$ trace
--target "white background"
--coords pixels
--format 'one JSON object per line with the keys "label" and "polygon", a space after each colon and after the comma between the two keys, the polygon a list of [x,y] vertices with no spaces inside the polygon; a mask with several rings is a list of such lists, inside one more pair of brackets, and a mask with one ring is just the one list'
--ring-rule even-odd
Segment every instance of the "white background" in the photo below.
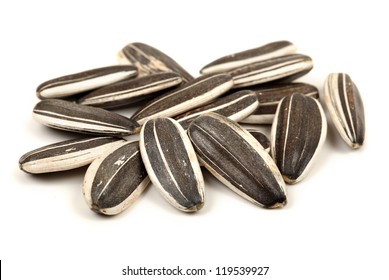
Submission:
{"label": "white background", "polygon": [[[120,275],[125,267],[172,268],[204,268],[213,272],[201,277],[157,277],[153,279],[239,279],[234,277],[215,276],[217,266],[270,266],[267,276],[239,276],[243,279],[388,279],[388,206],[389,184],[387,180],[388,80],[388,18],[382,1],[207,1],[76,1],[46,2],[36,1],[2,1],[0,8],[1,134],[0,237],[0,255],[3,279],[152,279],[147,276],[130,277]],[[138,41],[154,46],[172,57],[196,77],[201,67],[218,57],[284,39],[293,42],[301,53],[311,55],[315,69],[299,80],[314,84],[321,90],[326,75],[331,72],[347,72],[359,88],[365,105],[366,121],[366,143],[360,150],[353,151],[342,142],[331,124],[324,148],[306,179],[297,185],[287,187],[289,204],[281,210],[264,210],[239,197],[206,174],[206,206],[196,214],[181,213],[164,201],[154,188],[149,188],[131,208],[116,217],[102,217],[90,211],[84,201],[81,191],[84,169],[52,175],[31,176],[19,170],[18,161],[22,154],[38,147],[70,138],[69,134],[49,129],[35,122],[30,115],[36,102],[35,89],[41,82],[59,76],[116,63],[116,53],[126,44]]]}

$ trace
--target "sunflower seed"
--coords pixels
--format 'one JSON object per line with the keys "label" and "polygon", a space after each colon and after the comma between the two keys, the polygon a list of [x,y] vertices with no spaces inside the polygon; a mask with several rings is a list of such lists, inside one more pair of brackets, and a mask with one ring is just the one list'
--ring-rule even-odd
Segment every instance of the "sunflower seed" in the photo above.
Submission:
{"label": "sunflower seed", "polygon": [[300,94],[294,94],[283,99],[278,106],[272,127],[271,134],[271,153],[285,181],[290,184],[297,183],[305,177],[315,158],[321,149],[326,137],[327,125],[325,115],[319,101],[311,97]]}
{"label": "sunflower seed", "polygon": [[76,104],[68,101],[55,99],[48,99],[39,102],[33,109],[33,117],[39,122],[47,126],[58,129],[88,134],[119,136],[124,136],[136,133],[138,133],[140,129],[139,124],[134,121],[113,112],[98,108]]}
{"label": "sunflower seed", "polygon": [[128,63],[128,62],[137,67],[139,71],[140,75],[144,75],[149,74],[160,72],[175,72],[179,74],[182,78],[184,83],[193,80],[193,77],[182,67],[175,61],[164,53],[146,44],[138,42],[127,44],[119,53],[119,60]]}
{"label": "sunflower seed", "polygon": [[137,75],[137,70],[134,66],[128,65],[117,65],[115,66],[111,66],[89,70],[82,72],[64,76],[49,80],[39,85],[36,90],[36,93],[39,99],[56,98],[62,98],[101,87],[109,84],[123,80]]}
{"label": "sunflower seed", "polygon": [[261,145],[265,150],[265,151],[269,153],[270,151],[270,141],[269,139],[264,133],[257,129],[254,129],[250,128],[252,129],[247,129],[247,130]]}
{"label": "sunflower seed", "polygon": [[210,112],[202,115],[192,122],[188,129],[188,133],[199,159],[208,170],[218,179],[227,186],[238,194],[255,204],[267,208],[274,208],[281,207],[286,204],[285,184],[279,171],[273,160],[270,156],[253,136],[246,130],[235,122],[223,116]]}
{"label": "sunflower seed", "polygon": [[204,203],[204,183],[202,173],[193,148],[187,135],[181,126],[175,120],[168,118],[157,118],[146,122],[142,127],[140,138],[140,145],[141,155],[147,171],[153,184],[170,204],[180,210],[187,212],[193,212],[201,209]]}
{"label": "sunflower seed", "polygon": [[150,181],[141,158],[139,150],[139,141],[124,143],[116,149],[108,152],[92,162],[85,175],[83,185],[83,194],[86,202],[90,209],[98,213],[108,215],[115,215],[122,212],[132,205],[148,185]]}
{"label": "sunflower seed", "polygon": [[218,74],[210,76],[207,75],[201,76],[190,82],[185,84],[174,90],[166,93],[154,99],[134,113],[135,114],[130,118],[140,124],[142,124],[149,119],[160,117],[172,117],[180,114],[192,109],[203,105],[211,101],[229,90],[233,84],[230,74]]}
{"label": "sunflower seed", "polygon": [[276,83],[278,84],[267,85],[269,86],[260,85],[254,86],[247,88],[257,93],[259,105],[255,111],[249,116],[243,120],[239,121],[242,123],[261,124],[272,124],[276,110],[279,103],[281,99],[287,96],[290,96],[296,93],[300,93],[318,99],[319,95],[318,89],[314,86],[309,84],[303,83]]}
{"label": "sunflower seed", "polygon": [[215,112],[231,119],[231,120],[238,121],[244,119],[252,113],[258,106],[258,100],[256,94],[252,91],[246,90],[242,90],[232,94],[218,98],[216,101],[202,107],[194,109],[174,118],[180,123],[182,127],[186,130],[192,121],[200,115],[207,112]]}
{"label": "sunflower seed", "polygon": [[330,73],[325,81],[324,92],[324,100],[326,104],[333,122],[341,137],[351,148],[356,149],[362,146],[365,138],[365,122],[363,102],[358,89],[348,74],[342,73]]}
{"label": "sunflower seed", "polygon": [[295,46],[291,43],[287,41],[276,41],[256,48],[247,50],[237,53],[222,57],[208,64],[201,69],[199,73],[205,74],[218,73],[230,71],[233,69],[257,62],[276,57],[293,53],[297,50]]}
{"label": "sunflower seed", "polygon": [[168,73],[157,73],[144,76],[116,83],[93,91],[79,99],[78,104],[94,106],[111,109],[125,106],[154,96],[153,94],[161,91],[165,89],[173,87],[181,83],[182,79],[178,74],[172,72]]}
{"label": "sunflower seed", "polygon": [[55,172],[74,169],[80,167],[90,164],[93,160],[108,150],[112,149],[121,143],[125,141],[124,139],[111,137],[85,137],[87,138],[82,138],[63,141],[36,149],[25,154],[19,159],[19,165],[20,169],[28,173],[37,174]]}
{"label": "sunflower seed", "polygon": [[290,81],[304,75],[310,71],[313,67],[312,61],[310,57],[302,54],[292,54],[269,59],[238,68],[230,72],[233,78],[235,88],[241,87],[245,87],[268,82],[280,80],[285,81]]}

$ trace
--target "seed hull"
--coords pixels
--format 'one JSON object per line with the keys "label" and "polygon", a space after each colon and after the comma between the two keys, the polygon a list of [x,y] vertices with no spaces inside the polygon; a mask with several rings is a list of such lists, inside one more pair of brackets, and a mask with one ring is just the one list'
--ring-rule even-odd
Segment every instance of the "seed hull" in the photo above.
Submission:
{"label": "seed hull", "polygon": [[240,126],[227,118],[214,113],[208,113],[199,117],[189,126],[188,133],[199,158],[207,169],[218,179],[235,192],[257,205],[267,208],[272,208],[281,206],[286,204],[286,197],[283,180],[274,162],[270,156],[252,135]]}
{"label": "seed hull", "polygon": [[182,211],[191,212],[201,209],[204,203],[204,183],[198,160],[188,137],[183,129],[175,120],[167,118],[157,118],[146,122],[142,128],[140,138],[140,146],[142,158],[148,173],[153,184],[167,201],[176,208]]}
{"label": "seed hull", "polygon": [[212,74],[226,72],[230,71],[237,68],[268,59],[276,57],[293,53],[296,51],[296,47],[291,43],[287,41],[276,41],[256,48],[247,50],[226,56],[220,58],[208,64],[201,69],[199,73],[206,74]]}
{"label": "seed hull", "polygon": [[271,149],[272,155],[285,181],[290,184],[296,183],[302,180],[307,174],[313,162],[323,145],[326,137],[327,128],[327,124],[324,112],[320,104],[316,99],[300,94],[296,94],[286,97],[282,100],[278,107],[272,127],[271,136]]}
{"label": "seed hull", "polygon": [[350,76],[344,73],[330,73],[325,81],[324,90],[324,100],[326,104],[333,122],[337,130],[341,137],[352,149],[359,149],[363,144],[365,136],[365,124],[364,107],[361,96],[358,89],[350,77]]}
{"label": "seed hull", "polygon": [[100,214],[109,215],[116,215],[122,212],[132,205],[148,185],[150,181],[141,158],[139,150],[139,141],[124,143],[115,150],[106,153],[91,163],[85,175],[83,185],[83,194],[86,202],[90,209]]}
{"label": "seed hull", "polygon": [[81,105],[64,100],[52,99],[48,99],[39,102],[33,109],[33,117],[39,122],[45,125],[53,128],[87,134],[118,136],[120,137],[133,134],[139,132],[139,124],[136,122],[118,114],[99,108]]}
{"label": "seed hull", "polygon": [[161,117],[173,117],[192,109],[206,104],[220,96],[229,90],[233,86],[232,77],[228,74],[217,74],[219,75],[207,76],[202,76],[190,82],[183,85],[172,91],[166,93],[154,99],[134,113],[131,119],[141,124],[150,119]]}
{"label": "seed hull", "polygon": [[138,42],[127,44],[119,53],[119,59],[130,63],[136,67],[139,71],[140,75],[144,75],[161,72],[175,72],[179,74],[182,78],[184,83],[191,81],[193,78],[185,69],[169,56],[157,49],[149,45]]}
{"label": "seed hull", "polygon": [[55,172],[69,170],[84,166],[90,164],[95,159],[106,151],[115,147],[124,141],[124,139],[109,137],[85,137],[87,138],[82,138],[63,141],[38,148],[23,155],[19,160],[19,165],[20,169],[28,173],[37,174]]}
{"label": "seed hull", "polygon": [[36,93],[39,99],[59,98],[63,98],[105,86],[109,84],[133,77],[137,75],[137,70],[134,66],[128,65],[114,65],[116,66],[111,66],[93,69],[52,79],[45,82],[39,85],[36,90]]}

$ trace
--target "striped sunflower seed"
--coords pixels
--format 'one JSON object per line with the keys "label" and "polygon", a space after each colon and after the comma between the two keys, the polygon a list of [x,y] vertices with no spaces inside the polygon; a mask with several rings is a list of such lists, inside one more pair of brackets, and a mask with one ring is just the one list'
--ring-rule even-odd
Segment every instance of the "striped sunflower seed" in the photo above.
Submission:
{"label": "striped sunflower seed", "polygon": [[111,66],[94,69],[60,77],[46,81],[38,86],[36,90],[37,97],[41,99],[56,98],[62,98],[108,85],[137,75],[137,70],[134,66],[128,65],[118,65],[114,66]]}
{"label": "striped sunflower seed", "polygon": [[257,129],[254,129],[250,128],[252,129],[247,129],[247,130],[261,145],[265,150],[265,151],[269,153],[270,151],[270,141],[269,139],[264,133]]}
{"label": "striped sunflower seed", "polygon": [[274,119],[274,115],[277,109],[277,107],[281,99],[287,96],[290,96],[296,93],[300,93],[318,99],[319,97],[319,93],[318,89],[314,86],[309,84],[303,83],[276,83],[278,84],[267,85],[269,86],[259,85],[247,88],[257,93],[259,105],[255,111],[249,116],[243,120],[239,121],[242,123],[261,124],[271,124]]}
{"label": "striped sunflower seed", "polygon": [[327,129],[327,124],[324,112],[319,101],[311,97],[300,94],[294,94],[294,95],[286,97],[280,102],[272,125],[271,136],[271,153],[285,181],[290,184],[297,183],[305,177],[325,141]]}
{"label": "striped sunflower seed", "polygon": [[96,158],[108,150],[112,149],[125,141],[124,139],[111,137],[87,137],[83,138],[68,140],[45,146],[31,151],[23,155],[19,160],[19,165],[20,169],[28,173],[35,174],[48,173],[69,170],[84,166],[89,164]]}
{"label": "striped sunflower seed", "polygon": [[362,146],[365,138],[365,120],[363,103],[358,89],[348,74],[342,73],[330,73],[325,81],[324,90],[324,100],[326,104],[333,122],[341,137],[351,148],[356,149]]}
{"label": "striped sunflower seed", "polygon": [[267,44],[256,48],[247,50],[237,53],[222,57],[208,64],[201,69],[199,73],[206,74],[211,74],[231,71],[236,68],[268,59],[289,54],[295,53],[297,49],[291,42],[285,41],[275,41]]}
{"label": "striped sunflower seed", "polygon": [[257,205],[267,208],[276,208],[284,206],[286,202],[285,184],[279,171],[273,160],[270,156],[253,136],[246,130],[235,122],[223,116],[211,112],[200,116],[192,122],[188,129],[188,133],[200,161],[215,177],[231,189],[244,198]]}
{"label": "striped sunflower seed", "polygon": [[132,205],[148,185],[150,181],[141,158],[139,150],[139,141],[133,141],[124,143],[116,149],[108,152],[92,162],[85,175],[83,185],[83,194],[86,202],[90,209],[98,213],[108,215],[115,215],[122,212]]}
{"label": "striped sunflower seed", "polygon": [[283,80],[281,81],[291,81],[308,73],[313,67],[312,59],[308,56],[300,54],[292,54],[269,59],[238,68],[229,72],[233,78],[235,88],[247,87],[258,84],[262,84],[267,82]]}
{"label": "striped sunflower seed", "polygon": [[207,112],[215,112],[222,115],[227,117],[235,121],[239,121],[249,116],[258,106],[258,100],[256,95],[253,91],[245,90],[241,90],[229,95],[218,98],[216,101],[202,107],[194,109],[176,117],[175,118],[180,124],[186,130],[192,121],[200,115]]}
{"label": "striped sunflower seed", "polygon": [[230,74],[219,74],[211,76],[205,75],[195,79],[190,82],[183,85],[176,89],[166,93],[154,99],[134,113],[131,119],[141,124],[150,119],[161,117],[173,117],[192,109],[208,103],[229,90],[233,85],[233,84]]}
{"label": "striped sunflower seed", "polygon": [[193,80],[193,77],[181,66],[169,56],[153,47],[143,43],[135,42],[127,45],[119,52],[118,56],[120,61],[125,63],[129,63],[135,66],[139,71],[139,75],[145,75],[160,72],[175,72],[179,74],[182,78],[184,83]]}
{"label": "striped sunflower seed", "polygon": [[179,85],[182,81],[181,77],[177,74],[172,72],[167,73],[157,73],[144,76],[116,83],[93,91],[79,99],[78,103],[84,105],[96,106],[109,109],[121,107],[132,104],[136,102],[150,98],[154,94],[163,90],[169,88]]}
{"label": "striped sunflower seed", "polygon": [[140,132],[140,125],[134,121],[115,113],[99,108],[76,104],[68,101],[55,99],[48,99],[39,102],[33,109],[33,117],[39,122],[47,126],[58,129],[88,134],[118,136],[124,136]]}
{"label": "striped sunflower seed", "polygon": [[140,138],[140,148],[143,161],[152,183],[169,203],[181,211],[190,212],[198,211],[203,207],[204,201],[204,183],[202,174],[195,152],[187,135],[181,126],[175,120],[168,118],[158,118],[147,121],[142,127]]}

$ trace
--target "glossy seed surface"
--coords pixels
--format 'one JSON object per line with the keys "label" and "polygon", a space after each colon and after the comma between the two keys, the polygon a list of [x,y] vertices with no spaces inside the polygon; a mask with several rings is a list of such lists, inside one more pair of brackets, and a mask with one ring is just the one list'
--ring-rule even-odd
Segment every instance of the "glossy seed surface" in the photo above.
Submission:
{"label": "glossy seed surface", "polygon": [[253,86],[248,88],[256,93],[259,103],[259,105],[255,111],[249,116],[243,120],[239,121],[242,123],[261,124],[272,124],[276,110],[280,100],[287,96],[290,96],[297,93],[303,94],[318,99],[319,97],[319,93],[318,89],[314,86],[309,84],[303,83],[274,83],[276,84],[266,85],[268,86],[262,85]]}
{"label": "glossy seed surface", "polygon": [[267,208],[276,208],[284,206],[286,202],[285,184],[279,171],[273,160],[270,156],[253,136],[246,130],[236,123],[221,115],[214,113],[207,113],[200,116],[192,122],[188,129],[188,133],[199,159],[202,163],[214,176],[231,189],[241,196],[255,204]]}
{"label": "glossy seed surface", "polygon": [[119,147],[106,153],[94,161],[89,167],[85,175],[83,185],[83,194],[86,202],[90,209],[98,213],[106,215],[115,215],[122,212],[132,205],[148,185],[150,181],[141,158],[139,150],[139,141],[124,143]]}
{"label": "glossy seed surface", "polygon": [[150,119],[161,117],[173,117],[192,109],[201,106],[210,102],[229,90],[233,86],[232,77],[228,74],[218,74],[209,76],[207,75],[201,76],[192,81],[181,86],[156,98],[151,101],[134,113],[131,119],[141,124]]}
{"label": "glossy seed surface", "polygon": [[257,95],[252,91],[246,90],[242,90],[226,96],[220,97],[213,102],[207,105],[189,111],[179,116],[175,117],[184,129],[187,129],[191,122],[196,118],[202,114],[209,112],[214,112],[227,117],[235,121],[239,121],[249,116],[258,106],[258,102]]}
{"label": "glossy seed surface", "polygon": [[49,80],[39,85],[36,90],[36,94],[40,99],[57,98],[62,98],[108,85],[109,84],[113,83],[136,76],[138,72],[134,66],[128,65],[117,65],[99,68],[98,68],[81,72],[64,76]]}
{"label": "glossy seed surface", "polygon": [[88,134],[102,135],[119,136],[124,136],[140,132],[140,125],[134,121],[115,113],[99,108],[76,104],[68,101],[55,99],[48,99],[39,102],[33,109],[33,116],[35,120],[47,126],[58,129]]}
{"label": "glossy seed surface", "polygon": [[269,82],[282,80],[283,81],[291,81],[308,73],[313,67],[312,59],[308,56],[300,54],[292,54],[269,59],[238,68],[229,72],[233,78],[235,88],[245,87]]}
{"label": "glossy seed surface", "polygon": [[313,162],[323,145],[326,137],[327,127],[327,123],[324,112],[321,105],[317,99],[300,94],[296,94],[284,98],[280,103],[278,108],[272,125],[271,138],[271,153],[280,171],[284,178],[285,182],[292,184],[299,182],[306,176]]}
{"label": "glossy seed surface", "polygon": [[55,172],[74,169],[83,166],[87,165],[100,155],[109,150],[124,142],[124,139],[111,137],[85,137],[87,138],[82,138],[63,141],[38,148],[23,155],[19,160],[19,165],[20,169],[28,173],[37,174]]}
{"label": "glossy seed surface", "polygon": [[154,96],[153,94],[172,87],[179,85],[182,81],[181,77],[177,74],[172,72],[166,73],[157,73],[143,76],[109,85],[91,92],[79,99],[78,103],[84,105],[95,106],[108,109],[117,108],[129,105],[142,100],[149,99]]}
{"label": "glossy seed surface", "polygon": [[204,183],[203,178],[197,158],[191,143],[187,135],[181,126],[175,120],[168,118],[158,118],[147,121],[142,127],[140,138],[140,147],[142,158],[148,173],[153,184],[168,202],[179,210],[187,212],[192,212],[200,210],[203,206],[204,202]]}
{"label": "glossy seed surface", "polygon": [[239,67],[276,57],[289,54],[296,52],[297,48],[289,41],[275,41],[262,46],[226,56],[220,58],[208,64],[201,69],[199,73],[206,74],[227,72]]}
{"label": "glossy seed surface", "polygon": [[330,113],[331,118],[337,130],[342,138],[351,148],[356,149],[362,146],[365,138],[365,124],[364,107],[361,96],[357,87],[348,74],[344,73],[330,73],[325,81],[324,92],[324,100]]}
{"label": "glossy seed surface", "polygon": [[157,49],[149,45],[138,42],[127,44],[119,53],[119,60],[129,63],[128,62],[135,66],[139,71],[140,75],[144,75],[149,74],[160,72],[175,72],[179,74],[182,78],[184,82],[188,82],[194,79],[185,69],[169,56]]}

